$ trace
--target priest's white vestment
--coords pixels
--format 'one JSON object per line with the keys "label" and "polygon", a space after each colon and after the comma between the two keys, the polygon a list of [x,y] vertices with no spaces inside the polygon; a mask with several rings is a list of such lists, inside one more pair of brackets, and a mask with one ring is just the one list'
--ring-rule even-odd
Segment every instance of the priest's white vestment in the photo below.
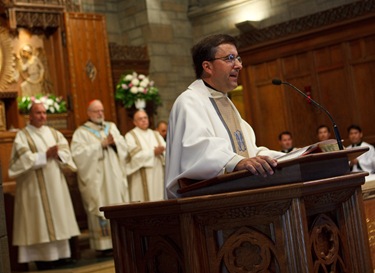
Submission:
{"label": "priest's white vestment", "polygon": [[[202,80],[195,80],[176,100],[171,111],[168,124],[166,159],[166,193],[168,198],[176,198],[180,196],[177,192],[179,187],[178,183],[178,179],[183,178],[202,180],[212,178],[226,172],[232,172],[239,161],[243,159],[244,157],[236,153],[233,148],[233,142],[228,133],[228,129],[224,124],[217,110],[214,106],[212,93],[219,93],[206,86]],[[255,135],[253,130],[247,122],[243,120],[234,105],[230,102],[240,125],[243,137],[249,157],[264,155],[273,157],[283,154],[279,152],[271,150],[265,147],[257,147]]]}
{"label": "priest's white vestment", "polygon": [[[72,159],[68,142],[61,133],[47,126],[37,128],[29,124],[16,135],[12,149],[9,170],[9,177],[16,179],[16,187],[13,232],[13,244],[19,246],[19,262],[42,261],[51,261],[70,257],[70,252],[68,240],[72,237],[80,234],[67,184],[62,169],[66,168],[76,172],[76,167]],[[46,153],[49,148],[58,144],[58,153],[59,159],[47,159]]]}
{"label": "priest's white vestment", "polygon": [[125,135],[125,138],[129,147],[129,157],[127,161],[127,167],[129,187],[130,197],[131,201],[155,201],[164,199],[164,193],[165,189],[164,182],[164,153],[161,155],[155,156],[154,152],[154,148],[160,145],[165,147],[165,142],[159,133],[150,129],[144,130],[136,127]]}
{"label": "priest's white vestment", "polygon": [[369,150],[358,157],[358,163],[353,166],[351,171],[354,172],[363,171],[368,172],[371,174],[375,173],[375,151],[374,146],[366,142],[362,141],[359,145],[351,145],[345,148],[348,149],[355,147],[369,147]]}
{"label": "priest's white vestment", "polygon": [[[88,121],[74,132],[72,139],[71,146],[72,155],[78,170],[78,183],[84,205],[88,218],[91,248],[97,250],[104,250],[112,248],[109,220],[105,219],[103,212],[99,211],[100,207],[129,201],[128,190],[125,166],[125,162],[127,155],[127,146],[125,140],[118,130],[115,124],[111,122],[104,122],[102,126]],[[110,132],[114,139],[116,145],[103,148],[101,143],[109,134]]]}

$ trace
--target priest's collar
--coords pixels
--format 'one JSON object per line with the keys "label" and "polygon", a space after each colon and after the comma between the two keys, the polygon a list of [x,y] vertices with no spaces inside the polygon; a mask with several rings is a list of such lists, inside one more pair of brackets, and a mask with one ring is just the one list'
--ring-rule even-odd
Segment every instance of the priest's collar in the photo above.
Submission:
{"label": "priest's collar", "polygon": [[207,86],[210,93],[213,98],[226,97],[227,97],[227,93],[226,93],[219,91],[213,87],[203,80],[203,84],[204,82],[205,86]]}
{"label": "priest's collar", "polygon": [[280,152],[287,153],[291,152],[294,148],[295,147],[290,147],[292,148],[280,150],[282,151]]}
{"label": "priest's collar", "polygon": [[357,147],[361,146],[362,142],[363,141],[358,142],[360,143],[352,144],[352,147]]}
{"label": "priest's collar", "polygon": [[40,131],[42,130],[47,126],[43,125],[39,126],[41,127],[36,127],[36,126],[29,123],[28,126],[30,128],[35,131]]}
{"label": "priest's collar", "polygon": [[102,129],[105,125],[104,121],[99,123],[100,122],[95,122],[91,120],[88,120],[87,123],[91,125],[89,126],[98,127]]}

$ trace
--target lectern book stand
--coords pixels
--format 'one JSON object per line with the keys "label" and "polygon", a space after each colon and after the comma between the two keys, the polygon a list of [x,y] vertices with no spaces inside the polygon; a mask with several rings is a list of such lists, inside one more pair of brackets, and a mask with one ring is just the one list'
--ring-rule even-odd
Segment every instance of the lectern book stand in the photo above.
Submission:
{"label": "lectern book stand", "polygon": [[116,273],[252,273],[259,272],[292,273],[321,273],[326,272],[349,273],[373,273],[371,263],[367,231],[365,222],[361,188],[367,173],[349,173],[348,159],[367,150],[358,149],[354,151],[347,150],[310,156],[280,163],[273,180],[263,180],[259,177],[240,172],[206,181],[200,182],[202,187],[197,187],[188,182],[181,190],[181,194],[192,195],[200,195],[171,200],[114,205],[101,208],[111,223]]}
{"label": "lectern book stand", "polygon": [[348,161],[357,157],[368,150],[368,147],[357,148],[331,152],[313,153],[295,158],[281,161],[275,169],[275,174],[266,178],[253,175],[246,170],[222,175],[216,177],[211,179],[200,181],[196,181],[188,179],[179,179],[180,190],[178,191],[183,197],[190,196],[194,196],[219,193],[243,190],[299,182],[331,177],[345,174],[349,172],[349,168]]}

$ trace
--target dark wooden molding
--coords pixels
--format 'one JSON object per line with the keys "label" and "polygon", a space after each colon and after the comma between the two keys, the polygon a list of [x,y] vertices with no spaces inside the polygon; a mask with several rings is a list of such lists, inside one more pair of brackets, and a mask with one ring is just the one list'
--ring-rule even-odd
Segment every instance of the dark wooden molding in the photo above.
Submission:
{"label": "dark wooden molding", "polygon": [[4,90],[6,91],[1,91],[0,94],[0,99],[7,98],[17,98],[18,94],[19,93],[15,90],[10,90],[12,91]]}
{"label": "dark wooden molding", "polygon": [[116,61],[148,61],[149,59],[146,46],[134,46],[120,45],[116,43],[109,43],[109,48],[111,60]]}
{"label": "dark wooden molding", "polygon": [[244,32],[241,33],[237,38],[239,42],[239,47],[241,48],[284,37],[295,34],[309,31],[334,24],[346,21],[375,12],[375,1],[358,1],[353,3],[310,15],[285,22],[265,28],[259,29],[253,27]]}

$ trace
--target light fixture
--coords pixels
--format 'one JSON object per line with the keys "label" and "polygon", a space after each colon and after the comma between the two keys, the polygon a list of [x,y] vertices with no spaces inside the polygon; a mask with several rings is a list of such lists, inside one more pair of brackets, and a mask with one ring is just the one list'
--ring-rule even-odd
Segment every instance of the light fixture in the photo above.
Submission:
{"label": "light fixture", "polygon": [[244,33],[253,31],[259,29],[259,26],[260,22],[258,21],[253,21],[248,20],[238,23],[235,24],[235,25],[240,31]]}

